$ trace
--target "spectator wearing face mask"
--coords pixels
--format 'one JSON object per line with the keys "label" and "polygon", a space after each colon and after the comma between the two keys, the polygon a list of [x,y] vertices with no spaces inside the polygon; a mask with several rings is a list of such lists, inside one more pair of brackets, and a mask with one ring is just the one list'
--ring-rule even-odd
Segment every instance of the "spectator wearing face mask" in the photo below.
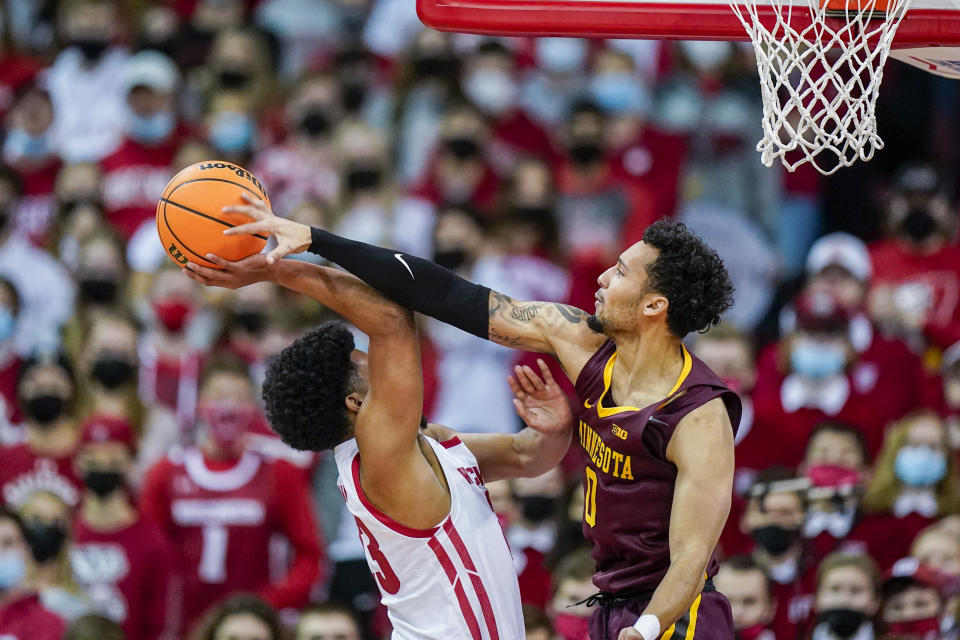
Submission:
{"label": "spectator wearing face mask", "polygon": [[115,235],[106,230],[92,232],[78,247],[77,263],[73,273],[79,293],[75,313],[63,330],[64,348],[73,355],[82,349],[81,339],[102,313],[121,313],[127,300],[128,271],[121,242]]}
{"label": "spectator wearing face mask", "polygon": [[776,608],[776,603],[772,594],[772,584],[763,570],[750,556],[734,556],[722,564],[714,580],[717,589],[726,596],[730,603],[736,635],[734,640],[777,640],[777,636],[770,628]]}
{"label": "spectator wearing face mask", "polygon": [[67,163],[98,161],[113,151],[119,143],[123,134],[125,85],[123,73],[128,57],[127,49],[113,44],[122,27],[119,5],[109,0],[81,0],[60,5],[59,23],[61,34],[68,45],[58,56],[47,72],[46,80],[54,108],[53,142],[60,156]]}
{"label": "spectator wearing face mask", "polygon": [[153,524],[143,519],[132,500],[129,481],[135,447],[133,430],[127,422],[119,418],[94,415],[81,428],[80,446],[75,459],[76,472],[85,484],[83,501],[74,522],[73,546],[70,557],[73,574],[93,600],[95,610],[121,624],[128,637],[146,640],[166,640],[174,638],[179,628],[182,593],[176,553],[169,542]]}
{"label": "spectator wearing face mask", "polygon": [[240,94],[232,92],[218,92],[211,98],[209,107],[203,119],[206,132],[206,140],[218,157],[238,165],[245,166],[249,165],[255,152],[263,143],[257,116],[249,104]]}
{"label": "spectator wearing face mask", "polygon": [[816,564],[802,536],[802,530],[806,509],[806,482],[796,478],[787,469],[771,468],[757,474],[740,527],[751,536],[755,544],[751,557],[770,579],[776,606],[775,615],[770,625],[778,638],[795,637],[804,627],[809,617],[813,598],[813,576]]}
{"label": "spectator wearing face mask", "polygon": [[893,566],[881,590],[883,601],[881,612],[881,633],[879,637],[883,640],[944,640],[955,638],[957,634],[941,635],[941,621],[944,615],[946,602],[943,593],[945,578],[936,568],[922,564],[916,558],[904,558]]}
{"label": "spectator wearing face mask", "polygon": [[[283,461],[271,462],[246,448],[248,434],[259,413],[246,365],[235,360],[212,361],[205,370],[199,399],[197,445],[173,451],[150,469],[140,498],[144,514],[160,527],[176,548],[185,574],[184,619],[188,630],[209,606],[229,595],[242,591],[255,592],[278,608],[303,606],[315,581],[320,577],[321,550],[315,518],[302,473]],[[292,555],[286,574],[279,578],[270,576],[271,557],[271,538],[280,533],[288,539]]]}
{"label": "spectator wearing face mask", "polygon": [[373,128],[387,134],[390,125],[391,97],[390,88],[384,81],[387,75],[379,67],[377,60],[368,49],[358,44],[344,44],[333,58],[332,69],[340,87],[341,105],[346,122]]}
{"label": "spectator wearing face mask", "polygon": [[756,401],[755,429],[769,443],[767,453],[771,461],[793,467],[797,466],[813,426],[826,420],[835,420],[853,425],[863,432],[869,455],[876,455],[880,448],[886,425],[911,411],[916,405],[916,396],[903,391],[903,374],[899,369],[880,368],[876,362],[864,362],[852,344],[850,329],[851,315],[835,298],[823,292],[806,292],[796,301],[796,326],[779,344],[775,364],[766,361],[761,363],[754,397]]}
{"label": "spectator wearing face mask", "polygon": [[267,147],[255,155],[250,168],[266,184],[270,185],[271,202],[278,215],[287,215],[304,200],[315,200],[324,204],[336,202],[340,187],[337,160],[333,143],[334,132],[342,116],[339,87],[330,74],[308,73],[295,84],[285,106],[284,116],[288,133],[285,140]]}
{"label": "spectator wearing face mask", "polygon": [[880,572],[869,556],[863,554],[835,553],[824,558],[818,571],[811,640],[873,640],[877,637],[873,620],[879,609]]}
{"label": "spectator wearing face mask", "polygon": [[592,582],[594,564],[588,548],[581,548],[570,552],[561,560],[553,574],[554,580],[553,596],[550,602],[549,613],[556,637],[562,640],[589,640],[589,627],[592,611],[585,602],[597,591]]}
{"label": "spectator wearing face mask", "polygon": [[60,640],[64,627],[63,619],[43,605],[36,590],[26,582],[28,571],[34,571],[34,561],[25,537],[25,529],[20,517],[15,513],[0,506],[0,633],[14,640]]}
{"label": "spectator wearing face mask", "polygon": [[494,40],[489,40],[479,45],[465,60],[461,78],[461,85],[464,95],[491,121],[491,141],[488,155],[493,165],[501,175],[508,176],[521,155],[536,155],[552,163],[556,161],[559,157],[546,130],[531,119],[518,105],[518,74],[514,54],[501,43]]}
{"label": "spectator wearing face mask", "polygon": [[49,244],[50,250],[69,270],[75,269],[78,263],[79,248],[87,239],[102,231],[106,225],[101,196],[101,183],[102,173],[99,165],[91,162],[64,166],[57,176],[54,193],[56,210],[55,226],[51,229]]}
{"label": "spectator wearing face mask", "polygon": [[[17,352],[14,339],[20,310],[20,294],[10,281],[0,277],[0,400],[3,404],[0,414],[6,418],[6,425],[0,429],[0,443],[15,437],[10,425],[19,423],[21,415],[16,392],[16,383],[23,360]],[[0,423],[3,424],[2,417]]]}
{"label": "spectator wearing face mask", "polygon": [[93,604],[89,594],[81,588],[74,578],[70,563],[72,543],[71,509],[55,494],[42,489],[32,493],[20,507],[19,513],[24,529],[24,536],[31,551],[32,565],[28,568],[26,585],[38,593],[42,605],[68,622],[91,611]]}
{"label": "spectator wearing face mask", "polygon": [[556,544],[558,534],[556,517],[560,508],[564,490],[563,477],[558,467],[536,478],[521,478],[511,481],[511,489],[518,508],[518,517],[505,531],[507,541],[510,546],[518,576],[522,602],[544,608],[550,599],[551,579],[546,560]]}
{"label": "spectator wearing face mask", "polygon": [[293,640],[361,640],[360,627],[353,612],[346,608],[336,604],[326,603],[328,604],[310,605],[304,609],[294,631]]}
{"label": "spectator wearing face mask", "polygon": [[536,39],[534,43],[534,58],[536,65],[522,81],[519,99],[521,107],[537,122],[548,130],[554,130],[563,124],[577,98],[585,93],[587,88],[583,72],[586,67],[589,55],[589,40],[578,38],[545,37]]}
{"label": "spectator wearing face mask", "polygon": [[888,429],[883,450],[877,460],[874,474],[862,501],[866,517],[862,527],[869,551],[883,568],[889,568],[898,559],[906,555],[910,541],[922,530],[940,518],[957,513],[960,508],[960,497],[954,457],[950,455],[944,425],[936,414],[929,410],[918,410]]}
{"label": "spectator wearing face mask", "polygon": [[59,332],[73,312],[74,287],[64,267],[45,251],[33,246],[26,240],[13,233],[13,217],[23,192],[22,184],[17,174],[7,166],[0,164],[0,275],[14,284],[21,296],[22,308],[15,340],[18,353],[28,354],[37,349],[55,348],[59,343]]}
{"label": "spectator wearing face mask", "polygon": [[20,89],[6,120],[7,131],[2,148],[2,160],[17,172],[23,185],[23,195],[15,214],[15,233],[28,237],[35,245],[43,246],[56,213],[53,195],[55,183],[62,164],[53,147],[51,136],[51,129],[54,115],[49,93],[39,85],[29,84]]}
{"label": "spectator wearing face mask", "polygon": [[[201,67],[205,74],[205,87],[208,104],[213,97],[222,94],[235,98],[237,103],[246,105],[251,113],[260,114],[269,106],[275,94],[273,64],[273,57],[264,35],[255,29],[245,27],[240,23],[220,25],[215,31],[209,54]],[[211,6],[225,4],[221,2],[204,2]],[[231,0],[234,5],[242,2]]]}
{"label": "spectator wearing face mask", "polygon": [[935,169],[926,165],[912,165],[903,169],[895,179],[895,192],[888,205],[887,218],[889,237],[870,246],[870,252],[875,271],[870,297],[871,314],[884,330],[922,342],[926,340],[942,349],[960,339],[960,301],[955,294],[960,285],[960,248],[956,245],[957,213],[955,204],[950,201]]}
{"label": "spectator wearing face mask", "polygon": [[173,61],[157,51],[142,51],[129,58],[123,71],[128,109],[124,136],[117,149],[100,162],[103,171],[102,196],[106,217],[111,226],[124,240],[128,240],[142,223],[153,220],[158,200],[172,175],[170,165],[185,130],[177,121],[176,102],[179,73]]}
{"label": "spectator wearing face mask", "polygon": [[804,526],[804,537],[809,540],[818,559],[835,551],[862,547],[864,543],[859,528],[863,515],[859,504],[870,477],[864,440],[860,431],[849,425],[839,422],[827,421],[815,426],[806,447],[806,454],[798,470],[810,481],[810,502]]}
{"label": "spectator wearing face mask", "polygon": [[960,606],[960,539],[952,529],[941,522],[922,531],[914,540],[910,549],[910,557],[915,559],[922,565],[935,568],[943,580],[944,586],[942,593],[945,603],[942,628],[952,630],[955,634],[958,629],[957,620],[958,606]]}
{"label": "spectator wearing face mask", "polygon": [[53,493],[71,507],[78,503],[80,486],[73,474],[71,459],[76,449],[77,433],[73,414],[75,393],[74,377],[72,367],[64,355],[55,357],[43,356],[27,359],[21,367],[17,384],[17,393],[24,417],[23,442],[0,447],[0,497],[4,503],[18,508],[35,491],[40,489]]}

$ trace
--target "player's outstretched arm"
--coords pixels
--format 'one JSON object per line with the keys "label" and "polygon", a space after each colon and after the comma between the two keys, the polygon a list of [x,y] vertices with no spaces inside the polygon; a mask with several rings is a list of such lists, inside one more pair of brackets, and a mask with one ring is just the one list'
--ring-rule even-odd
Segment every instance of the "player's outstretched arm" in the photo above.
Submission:
{"label": "player's outstretched arm", "polygon": [[308,250],[338,264],[403,306],[432,317],[478,336],[510,347],[556,355],[571,379],[575,379],[583,365],[606,339],[587,327],[585,312],[573,306],[543,302],[515,302],[508,296],[473,283],[434,263],[411,255],[346,239],[318,228],[313,228],[273,215],[262,201],[249,194],[243,194],[250,204],[225,208],[224,212],[239,212],[254,218],[254,222],[225,230],[224,234],[267,233],[276,237],[278,245],[267,257],[271,264],[287,253]]}
{"label": "player's outstretched arm", "polygon": [[694,410],[680,421],[667,447],[667,458],[677,466],[677,475],[669,529],[671,564],[636,626],[621,630],[618,640],[655,640],[693,606],[704,585],[707,565],[715,549],[730,509],[734,466],[734,435],[724,403],[719,397]]}
{"label": "player's outstretched arm", "polygon": [[542,379],[528,366],[517,366],[508,381],[515,397],[513,403],[517,413],[528,426],[517,434],[460,434],[440,425],[430,425],[427,432],[439,440],[446,440],[456,436],[469,448],[476,458],[485,481],[522,477],[534,477],[546,472],[558,464],[568,449],[571,439],[573,419],[566,396],[553,378],[544,360],[537,360]]}

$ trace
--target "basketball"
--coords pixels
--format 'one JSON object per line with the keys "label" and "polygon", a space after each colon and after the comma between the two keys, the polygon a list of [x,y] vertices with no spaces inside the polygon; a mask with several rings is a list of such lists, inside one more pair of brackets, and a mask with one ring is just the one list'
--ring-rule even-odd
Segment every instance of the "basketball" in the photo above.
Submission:
{"label": "basketball", "polygon": [[199,265],[215,268],[220,268],[205,259],[205,255],[211,253],[230,261],[236,261],[260,252],[266,244],[267,235],[245,235],[229,236],[222,234],[225,229],[251,222],[251,218],[239,213],[223,213],[221,208],[231,205],[247,205],[241,194],[245,192],[270,203],[261,183],[252,173],[237,165],[222,161],[203,161],[190,166],[177,173],[167,184],[157,205],[156,214],[157,230],[166,254],[180,266],[185,266],[189,260]]}

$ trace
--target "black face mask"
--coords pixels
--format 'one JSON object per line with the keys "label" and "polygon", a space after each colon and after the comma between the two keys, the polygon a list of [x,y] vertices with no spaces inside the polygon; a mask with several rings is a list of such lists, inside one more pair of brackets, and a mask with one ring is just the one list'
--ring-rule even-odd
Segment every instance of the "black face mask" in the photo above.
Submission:
{"label": "black face mask", "polygon": [[454,249],[435,251],[433,257],[433,263],[450,270],[456,270],[465,264],[468,258],[468,254],[466,250],[462,248],[456,248]]}
{"label": "black face mask", "polygon": [[818,624],[826,624],[829,628],[831,633],[836,636],[844,639],[852,637],[867,619],[867,617],[863,612],[849,609],[838,608],[826,610],[820,613],[817,618]]}
{"label": "black face mask", "polygon": [[100,356],[94,361],[91,376],[106,389],[114,390],[134,381],[136,368],[133,362],[123,356],[105,354]]}
{"label": "black face mask", "polygon": [[751,530],[751,535],[757,545],[773,556],[779,556],[789,549],[792,544],[797,540],[799,532],[795,529],[789,529],[776,525],[769,525]]}
{"label": "black face mask", "polygon": [[218,79],[220,86],[225,89],[232,90],[241,90],[246,87],[250,80],[250,76],[245,71],[230,69],[224,69],[219,72]]}
{"label": "black face mask", "polygon": [[379,186],[381,179],[381,172],[379,168],[375,167],[356,167],[350,169],[347,174],[347,187],[351,192],[374,189]]}
{"label": "black face mask", "polygon": [[434,77],[441,77],[449,74],[452,66],[449,59],[441,56],[431,56],[427,55],[415,59],[413,66],[413,74],[417,77],[423,78]]}
{"label": "black face mask", "polygon": [[446,147],[457,159],[462,160],[472,159],[478,155],[480,150],[479,144],[473,138],[466,138],[457,137],[448,139],[444,143]]}
{"label": "black face mask", "polygon": [[11,216],[11,212],[12,206],[5,205],[0,207],[0,232],[2,232],[6,227],[9,220]]}
{"label": "black face mask", "polygon": [[233,322],[247,332],[253,334],[258,334],[262,332],[267,323],[266,315],[261,312],[253,310],[237,310],[232,313]]}
{"label": "black face mask", "polygon": [[937,221],[924,206],[910,210],[901,223],[901,229],[908,239],[915,243],[924,243],[937,229]]}
{"label": "black face mask", "polygon": [[582,166],[591,164],[600,158],[602,154],[602,150],[599,144],[593,141],[582,141],[573,143],[570,149],[570,156],[572,161],[576,164]]}
{"label": "black face mask", "polygon": [[66,531],[61,525],[38,522],[24,523],[24,536],[33,557],[37,563],[42,564],[56,557],[61,550],[66,538]]}
{"label": "black face mask", "polygon": [[536,224],[542,223],[545,220],[550,220],[552,217],[552,210],[548,207],[526,206],[518,206],[513,209],[513,216],[517,221],[525,223]]}
{"label": "black face mask", "polygon": [[342,86],[341,91],[343,107],[347,112],[354,113],[360,109],[364,102],[366,97],[366,89],[363,84],[353,83],[349,83]]}
{"label": "black face mask", "polygon": [[41,394],[24,400],[24,412],[42,426],[52,425],[62,414],[66,407],[66,400],[61,396],[53,394]]}
{"label": "black face mask", "polygon": [[540,523],[552,517],[556,510],[557,500],[548,496],[532,495],[519,497],[521,512],[524,518],[529,521],[535,523]]}
{"label": "black face mask", "polygon": [[110,45],[109,40],[97,38],[78,38],[73,40],[73,45],[77,47],[87,62],[94,62],[100,58]]}
{"label": "black face mask", "polygon": [[324,110],[314,109],[307,112],[301,119],[298,124],[298,128],[309,136],[314,137],[320,137],[326,135],[329,131],[331,126],[330,118]]}
{"label": "black face mask", "polygon": [[105,498],[119,488],[124,485],[125,479],[122,473],[115,471],[88,470],[83,476],[84,484],[96,495],[101,498]]}
{"label": "black face mask", "polygon": [[90,277],[79,280],[80,295],[85,300],[97,304],[110,304],[115,300],[119,286],[117,281],[111,279]]}

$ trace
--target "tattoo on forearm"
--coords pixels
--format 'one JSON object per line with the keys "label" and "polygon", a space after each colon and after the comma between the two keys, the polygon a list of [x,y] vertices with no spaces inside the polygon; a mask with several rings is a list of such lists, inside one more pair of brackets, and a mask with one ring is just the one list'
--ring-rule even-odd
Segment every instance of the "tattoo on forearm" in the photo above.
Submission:
{"label": "tattoo on forearm", "polygon": [[523,322],[527,322],[537,316],[541,308],[539,305],[533,304],[532,304],[521,307],[513,307],[511,314],[511,317],[516,320]]}
{"label": "tattoo on forearm", "polygon": [[512,306],[513,302],[510,297],[496,291],[491,290],[489,302],[489,316],[491,318],[502,310],[506,306]]}
{"label": "tattoo on forearm", "polygon": [[588,316],[582,309],[557,303],[553,303],[555,307],[562,316],[570,323],[579,323]]}
{"label": "tattoo on forearm", "polygon": [[488,337],[490,341],[506,346],[515,347],[521,347],[525,345],[525,341],[521,338],[504,335],[495,330],[492,326],[488,331]]}

